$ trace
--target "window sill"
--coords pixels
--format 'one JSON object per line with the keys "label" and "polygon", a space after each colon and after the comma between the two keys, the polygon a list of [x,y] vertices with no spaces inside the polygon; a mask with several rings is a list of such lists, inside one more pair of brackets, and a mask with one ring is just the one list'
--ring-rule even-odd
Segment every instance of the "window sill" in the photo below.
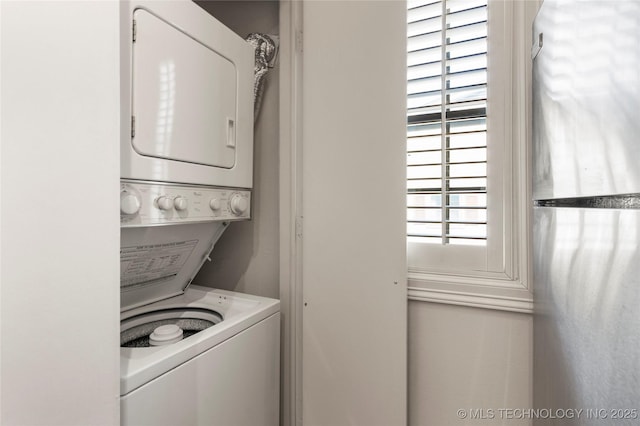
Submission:
{"label": "window sill", "polygon": [[471,307],[529,314],[533,313],[533,296],[525,282],[479,278],[417,273],[409,273],[409,281],[408,296],[409,300]]}

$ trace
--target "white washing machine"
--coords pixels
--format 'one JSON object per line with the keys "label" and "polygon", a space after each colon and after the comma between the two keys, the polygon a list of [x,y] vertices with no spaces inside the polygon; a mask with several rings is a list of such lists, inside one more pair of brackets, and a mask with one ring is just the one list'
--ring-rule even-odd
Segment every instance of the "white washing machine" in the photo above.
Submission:
{"label": "white washing machine", "polygon": [[[275,426],[279,424],[279,303],[275,300],[203,287],[193,286],[182,295],[123,313],[121,325],[121,424],[158,426],[217,425]],[[149,334],[163,327],[167,329],[164,335],[160,332],[159,339],[171,339],[173,330],[180,329],[186,336],[182,340],[162,346],[143,347],[149,343]]]}
{"label": "white washing machine", "polygon": [[130,95],[131,102],[123,107],[123,131],[121,145],[121,378],[121,423],[127,426],[140,425],[275,426],[279,424],[279,300],[189,285],[226,228],[235,221],[250,219],[253,157],[253,48],[189,0],[173,1],[139,1],[122,3],[123,53],[122,93]]}
{"label": "white washing machine", "polygon": [[[121,213],[121,425],[140,425],[275,426],[279,424],[280,326],[279,300],[197,286],[188,286],[215,246],[216,241],[233,221],[247,218],[250,210],[248,190],[122,180],[123,207],[139,206],[134,214]],[[164,199],[171,200],[171,209],[160,209]],[[185,209],[175,210],[184,201]]]}

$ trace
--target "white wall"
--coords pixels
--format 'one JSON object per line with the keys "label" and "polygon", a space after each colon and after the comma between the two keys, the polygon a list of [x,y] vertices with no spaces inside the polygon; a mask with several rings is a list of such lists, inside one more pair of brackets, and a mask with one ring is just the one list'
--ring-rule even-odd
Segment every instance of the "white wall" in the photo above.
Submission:
{"label": "white wall", "polygon": [[406,309],[405,202],[406,62],[405,58],[406,30],[405,3],[397,1],[307,1],[303,3],[302,64],[302,289],[304,301],[302,312],[302,423],[306,426],[338,426],[342,425],[393,426],[406,425]]}
{"label": "white wall", "polygon": [[118,168],[119,112],[118,2],[4,2],[0,4],[1,24],[1,245],[0,332],[1,336],[0,381],[1,386],[0,421],[1,425],[114,425],[119,423],[118,388],[119,364],[119,271]]}
{"label": "white wall", "polygon": [[[225,232],[213,251],[211,263],[206,263],[195,279],[196,284],[275,298],[279,297],[279,181],[279,67],[277,66],[267,74],[260,113],[254,129],[254,181],[252,221],[233,223]],[[203,1],[198,4],[223,23],[244,38],[251,32],[257,32],[278,35],[279,23],[278,1]]]}
{"label": "white wall", "polygon": [[[528,419],[508,419],[505,411],[503,416],[499,409],[523,409],[532,408],[532,316],[528,314],[416,301],[410,301],[409,306],[409,426],[459,425],[530,425]],[[483,410],[486,419],[471,419],[470,409]],[[458,409],[464,410],[469,417],[463,421],[458,415]],[[494,418],[490,417],[492,409]]]}

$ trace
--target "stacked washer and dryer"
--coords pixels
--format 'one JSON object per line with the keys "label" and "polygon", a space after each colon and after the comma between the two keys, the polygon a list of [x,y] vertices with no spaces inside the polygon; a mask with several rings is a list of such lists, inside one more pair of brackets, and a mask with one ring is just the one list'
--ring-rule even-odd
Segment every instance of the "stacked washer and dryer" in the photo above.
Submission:
{"label": "stacked washer and dryer", "polygon": [[131,100],[123,105],[122,120],[128,124],[121,137],[121,380],[121,423],[125,425],[277,425],[279,421],[279,300],[189,285],[226,228],[234,221],[250,219],[253,158],[253,83],[254,51],[250,45],[189,0],[123,2],[121,17],[123,62],[122,87],[123,99]]}

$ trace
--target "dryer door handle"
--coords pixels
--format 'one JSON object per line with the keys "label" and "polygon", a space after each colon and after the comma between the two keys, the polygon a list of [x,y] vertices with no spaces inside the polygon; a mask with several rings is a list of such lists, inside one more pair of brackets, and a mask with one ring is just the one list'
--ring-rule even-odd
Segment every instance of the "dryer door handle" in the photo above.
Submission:
{"label": "dryer door handle", "polygon": [[235,148],[236,144],[236,135],[235,120],[231,118],[227,118],[227,144],[226,142],[227,147]]}

